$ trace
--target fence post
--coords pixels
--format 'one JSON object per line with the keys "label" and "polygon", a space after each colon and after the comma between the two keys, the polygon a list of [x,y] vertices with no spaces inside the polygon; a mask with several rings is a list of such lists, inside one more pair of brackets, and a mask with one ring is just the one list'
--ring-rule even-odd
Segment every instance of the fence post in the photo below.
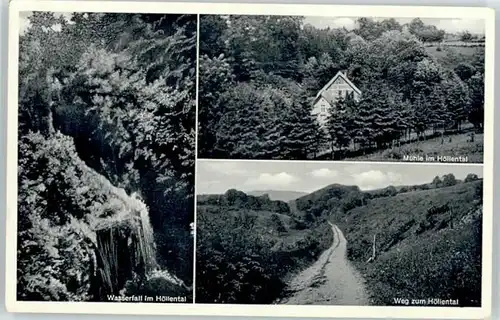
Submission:
{"label": "fence post", "polygon": [[374,234],[373,245],[373,254],[372,252],[373,261],[376,257],[376,234]]}
{"label": "fence post", "polygon": [[453,225],[453,213],[452,208],[449,209],[450,221],[450,227],[452,230],[454,226]]}
{"label": "fence post", "polygon": [[366,261],[369,262],[373,262],[375,260],[376,256],[376,234],[374,234],[373,241],[372,252],[372,256]]}

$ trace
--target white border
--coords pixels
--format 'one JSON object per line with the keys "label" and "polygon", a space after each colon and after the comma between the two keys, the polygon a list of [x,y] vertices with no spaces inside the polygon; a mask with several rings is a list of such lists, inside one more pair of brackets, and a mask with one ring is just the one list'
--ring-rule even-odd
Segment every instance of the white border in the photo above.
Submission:
{"label": "white border", "polygon": [[194,214],[193,255],[194,255],[193,262],[193,281],[192,279],[193,287],[193,291],[192,295],[193,299],[193,304],[195,303],[196,295],[196,259],[197,237],[197,186],[197,180],[198,176],[197,172],[198,162],[198,122],[199,88],[199,50],[200,28],[200,15],[197,15],[197,31],[196,35],[197,39],[196,44],[196,99],[195,132],[195,155],[194,182],[194,192],[193,196],[194,206]]}
{"label": "white border", "polygon": [[[253,316],[288,317],[392,318],[435,319],[481,319],[491,317],[492,284],[493,172],[493,156],[494,62],[494,33],[495,13],[493,9],[473,7],[376,6],[354,5],[322,5],[223,3],[184,3],[93,1],[33,1],[15,0],[10,3],[9,18],[8,110],[7,165],[7,205],[6,290],[6,305],[9,312],[38,313],[134,314],[167,315]],[[17,201],[17,169],[18,49],[19,11],[45,11],[70,12],[130,12],[153,13],[230,14],[267,14],[280,15],[345,16],[451,18],[484,19],[486,23],[485,88],[484,179],[482,308],[429,307],[337,306],[315,306],[188,304],[159,304],[59,302],[26,302],[16,301]]]}

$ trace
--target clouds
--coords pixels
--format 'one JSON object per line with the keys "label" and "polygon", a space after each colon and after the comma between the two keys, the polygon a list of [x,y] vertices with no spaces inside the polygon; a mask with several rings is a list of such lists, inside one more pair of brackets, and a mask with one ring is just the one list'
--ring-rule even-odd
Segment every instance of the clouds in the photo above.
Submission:
{"label": "clouds", "polygon": [[293,183],[297,183],[300,179],[293,175],[286,172],[281,172],[276,174],[268,173],[261,173],[258,177],[254,178],[250,178],[243,184],[254,187],[261,189],[278,188],[291,187]]}
{"label": "clouds", "polygon": [[481,34],[485,32],[485,21],[476,19],[477,20],[467,19],[441,19],[436,25],[437,29],[442,29],[449,32],[457,32],[468,31],[474,33],[479,33]]}
{"label": "clouds", "polygon": [[358,173],[352,174],[354,180],[354,184],[358,186],[362,190],[367,190],[388,187],[386,186],[402,183],[403,177],[401,174],[392,172],[383,172],[379,170],[371,170]]}
{"label": "clouds", "polygon": [[230,189],[236,189],[245,192],[261,190],[312,192],[325,187],[330,184],[355,185],[364,190],[370,190],[384,188],[390,186],[417,185],[431,182],[435,176],[442,176],[449,173],[453,173],[457,179],[463,179],[470,172],[482,177],[482,166],[469,165],[449,165],[445,166],[428,164],[423,165],[412,163],[378,163],[360,162],[356,163],[342,162],[277,161],[197,160],[197,176],[196,189],[198,194],[221,194]]}
{"label": "clouds", "polygon": [[280,166],[273,165],[272,163],[239,161],[198,161],[198,177],[197,182],[198,190],[202,193],[213,193],[215,192],[222,193],[231,188],[237,189],[243,191],[248,191],[270,189],[286,191],[300,189],[296,183],[302,180],[290,170],[280,170]]}
{"label": "clouds", "polygon": [[338,176],[339,175],[338,171],[329,169],[327,168],[319,168],[321,169],[316,169],[311,172],[311,175],[316,178],[334,178]]}
{"label": "clouds", "polygon": [[229,175],[244,176],[250,174],[251,174],[251,170],[248,169],[243,166],[241,166],[241,164],[237,162],[222,162],[218,161],[216,162],[207,162],[204,164],[208,170],[221,174],[225,175]]}

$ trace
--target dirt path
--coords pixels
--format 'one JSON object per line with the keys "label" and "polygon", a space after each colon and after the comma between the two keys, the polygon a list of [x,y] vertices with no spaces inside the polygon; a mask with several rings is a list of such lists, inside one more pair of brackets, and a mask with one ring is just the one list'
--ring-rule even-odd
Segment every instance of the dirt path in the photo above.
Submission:
{"label": "dirt path", "polygon": [[330,223],[334,237],[333,245],[323,253],[314,264],[297,275],[288,285],[289,297],[281,300],[279,304],[291,304],[298,305],[311,304],[318,305],[322,304],[337,305],[369,305],[370,301],[363,284],[362,278],[359,274],[351,265],[346,256],[346,240],[340,229],[335,225]]}

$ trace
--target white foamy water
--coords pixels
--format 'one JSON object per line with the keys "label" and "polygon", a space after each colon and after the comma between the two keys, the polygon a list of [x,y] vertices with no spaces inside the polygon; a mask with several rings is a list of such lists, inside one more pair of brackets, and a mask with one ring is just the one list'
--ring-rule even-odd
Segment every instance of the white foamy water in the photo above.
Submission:
{"label": "white foamy water", "polygon": [[138,230],[138,237],[140,255],[145,267],[147,273],[155,270],[158,266],[156,258],[156,250],[153,229],[150,220],[149,216],[149,212],[144,204],[139,213],[141,225],[140,226],[140,230]]}

